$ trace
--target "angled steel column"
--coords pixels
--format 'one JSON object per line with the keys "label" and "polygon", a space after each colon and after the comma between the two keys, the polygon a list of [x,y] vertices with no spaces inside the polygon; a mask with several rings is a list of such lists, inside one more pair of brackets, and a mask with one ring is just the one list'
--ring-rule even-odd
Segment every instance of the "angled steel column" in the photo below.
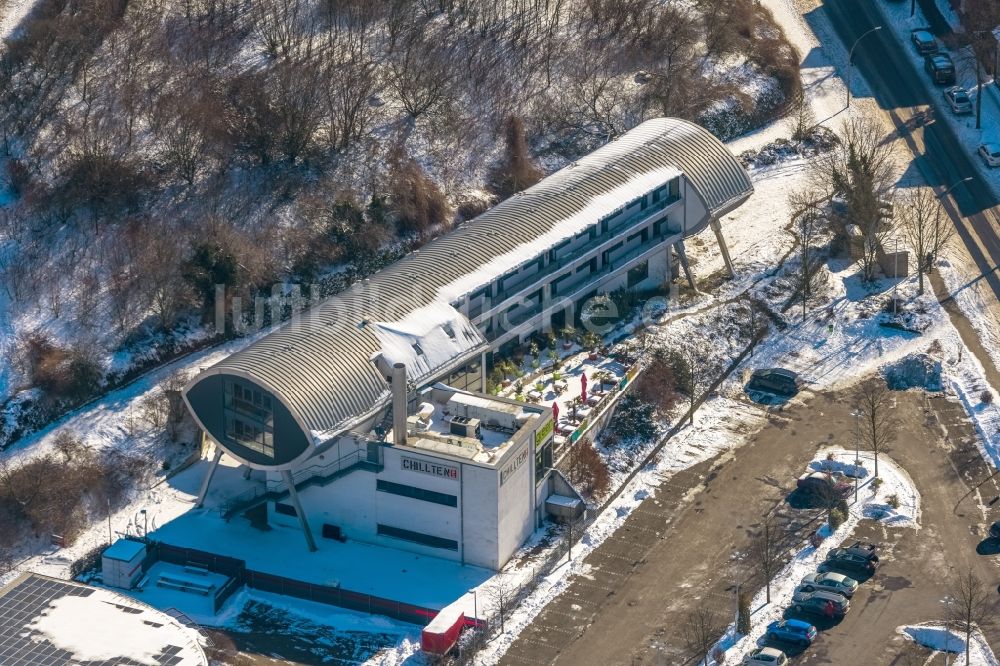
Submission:
{"label": "angled steel column", "polygon": [[722,232],[721,225],[717,218],[711,218],[710,225],[715,235],[721,251],[727,269],[731,278],[735,278],[735,272],[728,248]]}
{"label": "angled steel column", "polygon": [[690,267],[686,254],[683,240],[680,240],[673,244],[679,258],[687,280],[692,290],[696,293],[698,293],[693,274]]}
{"label": "angled steel column", "polygon": [[314,553],[317,549],[312,533],[301,505],[291,472],[287,469],[281,471],[282,477],[289,491],[289,496],[300,522],[310,551]]}
{"label": "angled steel column", "polygon": [[218,466],[224,452],[221,447],[216,446],[214,456],[209,468],[202,482],[195,506],[197,508],[201,508],[208,491],[211,481]]}

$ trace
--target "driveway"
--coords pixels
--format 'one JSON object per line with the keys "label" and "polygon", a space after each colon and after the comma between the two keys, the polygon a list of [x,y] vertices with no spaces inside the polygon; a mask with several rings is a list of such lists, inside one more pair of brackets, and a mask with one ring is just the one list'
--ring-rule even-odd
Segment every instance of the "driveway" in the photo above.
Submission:
{"label": "driveway", "polygon": [[[736,558],[745,551],[762,514],[776,505],[800,537],[815,527],[814,512],[789,510],[783,502],[798,476],[821,445],[846,444],[851,422],[848,392],[807,395],[777,414],[744,446],[667,481],[658,493],[644,501],[621,529],[588,557],[589,575],[575,579],[566,592],[552,601],[507,652],[503,664],[683,664],[688,658],[681,629],[689,610],[706,605],[721,614],[732,614],[735,603]],[[796,662],[823,664],[892,664],[902,645],[895,633],[896,625],[940,619],[949,572],[971,565],[992,587],[1000,578],[996,557],[976,553],[989,518],[979,501],[990,502],[1000,489],[991,479],[974,492],[969,491],[990,475],[975,446],[974,435],[958,405],[941,398],[927,400],[922,392],[896,393],[900,433],[890,455],[909,473],[923,496],[922,530],[892,529],[862,521],[855,536],[883,543],[884,567],[856,595],[851,612],[840,624],[826,630],[814,647],[797,657]],[[1000,643],[995,631],[987,637]],[[1000,501],[994,512],[1000,517]]]}

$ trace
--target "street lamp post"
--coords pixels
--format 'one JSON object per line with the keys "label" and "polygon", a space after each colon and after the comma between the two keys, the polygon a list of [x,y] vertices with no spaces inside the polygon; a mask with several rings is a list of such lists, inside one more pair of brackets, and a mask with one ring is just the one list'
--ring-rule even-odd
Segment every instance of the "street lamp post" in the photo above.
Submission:
{"label": "street lamp post", "polygon": [[847,71],[847,108],[850,108],[851,94],[851,84],[853,61],[853,53],[859,42],[866,36],[882,29],[881,25],[873,28],[864,33],[856,39],[849,51],[849,55]]}
{"label": "street lamp post", "polygon": [[477,626],[479,622],[478,611],[477,588],[473,588],[469,590],[472,594],[474,598],[474,616]]}
{"label": "street lamp post", "polygon": [[856,409],[852,412],[855,417],[855,426],[854,439],[856,448],[855,467],[854,474],[855,484],[854,495],[855,505],[858,501],[859,480],[860,452],[860,411]]}
{"label": "street lamp post", "polygon": [[898,277],[898,259],[899,255],[898,250],[898,235],[895,239],[894,248],[894,272],[893,279],[894,277],[893,290],[893,310],[894,318],[897,314],[898,301],[897,294],[897,288],[899,280]]}

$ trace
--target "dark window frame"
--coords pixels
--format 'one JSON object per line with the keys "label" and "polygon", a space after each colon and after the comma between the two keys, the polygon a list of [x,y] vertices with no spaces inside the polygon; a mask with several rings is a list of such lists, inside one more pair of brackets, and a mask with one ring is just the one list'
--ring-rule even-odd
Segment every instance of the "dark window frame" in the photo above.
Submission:
{"label": "dark window frame", "polygon": [[445,506],[452,507],[457,507],[458,503],[458,499],[456,495],[442,493],[404,484],[396,483],[378,478],[376,486],[377,491]]}
{"label": "dark window frame", "polygon": [[435,536],[378,523],[377,530],[377,535],[401,540],[425,546],[447,550],[458,551],[458,541]]}

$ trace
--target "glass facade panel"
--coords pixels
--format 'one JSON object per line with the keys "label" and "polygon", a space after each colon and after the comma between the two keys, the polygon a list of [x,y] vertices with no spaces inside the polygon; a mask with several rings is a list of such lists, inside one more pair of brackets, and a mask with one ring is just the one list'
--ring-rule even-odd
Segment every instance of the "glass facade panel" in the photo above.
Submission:
{"label": "glass facade panel", "polygon": [[268,393],[258,388],[231,379],[226,381],[224,391],[225,437],[232,443],[249,449],[270,458],[274,458],[273,427],[273,399]]}

